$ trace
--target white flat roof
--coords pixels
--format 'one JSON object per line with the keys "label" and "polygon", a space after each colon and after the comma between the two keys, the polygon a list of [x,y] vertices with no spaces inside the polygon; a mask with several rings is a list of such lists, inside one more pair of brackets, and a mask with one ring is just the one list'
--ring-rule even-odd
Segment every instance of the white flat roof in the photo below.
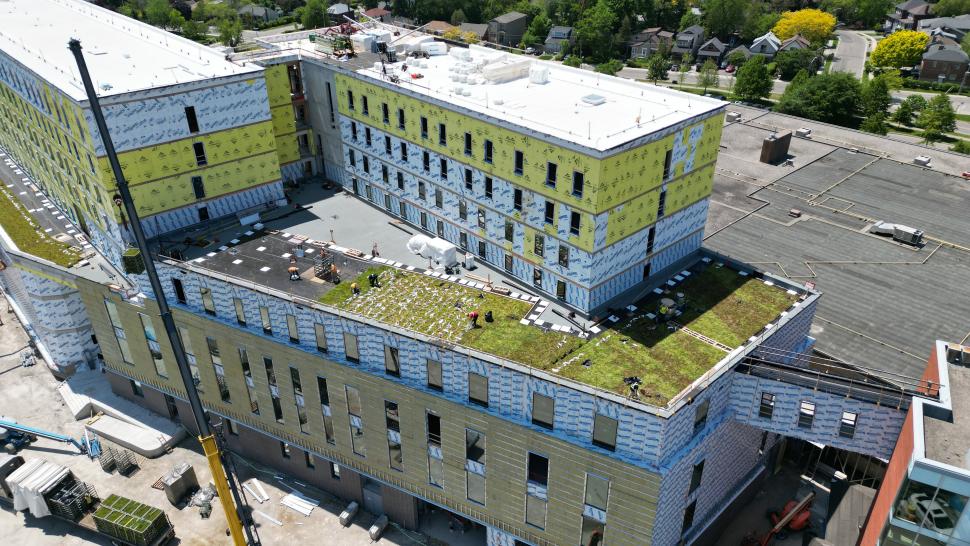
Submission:
{"label": "white flat roof", "polygon": [[0,5],[0,50],[16,60],[76,100],[85,100],[86,96],[73,57],[66,44],[72,37],[80,40],[88,67],[100,97],[128,92],[259,71],[255,66],[242,67],[225,60],[225,55],[212,49],[81,0],[1,0]]}
{"label": "white flat roof", "polygon": [[[394,85],[573,143],[600,151],[605,151],[697,116],[714,111],[724,106],[723,101],[636,81],[565,66],[559,63],[540,60],[532,56],[510,54],[473,44],[468,48],[453,48],[468,53],[463,60],[452,54],[434,55],[427,59],[410,59],[399,53],[397,63],[387,65],[388,74],[399,76],[400,81]],[[314,44],[301,35],[291,42],[280,36],[281,41],[273,40],[273,45],[284,51],[294,49],[315,53]],[[397,49],[429,39],[418,34],[402,31],[402,36],[391,44]],[[359,74],[385,81],[379,66],[356,70]],[[529,71],[548,72],[547,83],[533,83]],[[401,69],[405,62],[409,65],[405,72]]]}

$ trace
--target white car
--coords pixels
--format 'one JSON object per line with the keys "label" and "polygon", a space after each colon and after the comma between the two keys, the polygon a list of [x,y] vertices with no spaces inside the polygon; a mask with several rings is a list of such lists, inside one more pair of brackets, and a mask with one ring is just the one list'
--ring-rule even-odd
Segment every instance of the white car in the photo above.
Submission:
{"label": "white car", "polygon": [[954,526],[953,521],[938,502],[929,498],[928,496],[922,493],[915,493],[909,496],[910,506],[915,506],[915,512],[925,528],[945,534],[950,534]]}

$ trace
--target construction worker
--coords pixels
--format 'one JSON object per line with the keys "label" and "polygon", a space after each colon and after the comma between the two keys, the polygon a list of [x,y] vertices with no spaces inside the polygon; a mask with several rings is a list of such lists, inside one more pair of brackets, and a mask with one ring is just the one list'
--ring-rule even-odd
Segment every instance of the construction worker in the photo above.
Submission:
{"label": "construction worker", "polygon": [[352,291],[354,295],[359,295],[360,293],[360,289],[357,283],[353,282],[351,286]]}

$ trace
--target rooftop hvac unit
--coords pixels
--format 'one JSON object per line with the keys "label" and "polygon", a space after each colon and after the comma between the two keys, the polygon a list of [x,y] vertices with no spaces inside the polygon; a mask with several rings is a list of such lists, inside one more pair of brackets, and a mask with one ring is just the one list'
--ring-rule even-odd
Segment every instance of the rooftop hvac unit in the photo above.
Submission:
{"label": "rooftop hvac unit", "polygon": [[913,162],[917,165],[924,167],[929,167],[931,161],[930,157],[921,155],[914,158]]}
{"label": "rooftop hvac unit", "polygon": [[483,74],[486,79],[494,83],[502,83],[518,79],[527,76],[533,63],[530,59],[491,63],[483,68]]}
{"label": "rooftop hvac unit", "polygon": [[739,112],[735,112],[731,111],[732,112],[727,112],[726,117],[726,121],[729,122],[736,122],[740,120],[741,119],[741,115]]}
{"label": "rooftop hvac unit", "polygon": [[448,51],[447,45],[442,42],[427,42],[420,44],[420,50],[425,52],[430,55],[435,56],[446,55]]}
{"label": "rooftop hvac unit", "polygon": [[795,136],[796,136],[800,138],[811,138],[812,130],[808,128],[803,128],[796,129]]}
{"label": "rooftop hvac unit", "polygon": [[916,245],[921,243],[923,235],[923,231],[907,226],[896,224],[893,231],[893,239],[907,244]]}

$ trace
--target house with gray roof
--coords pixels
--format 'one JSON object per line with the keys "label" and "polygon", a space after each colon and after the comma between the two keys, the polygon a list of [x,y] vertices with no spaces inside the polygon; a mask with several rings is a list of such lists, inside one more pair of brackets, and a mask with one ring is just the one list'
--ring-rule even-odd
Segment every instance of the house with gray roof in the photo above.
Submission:
{"label": "house with gray roof", "polygon": [[562,50],[563,44],[567,44],[571,45],[575,40],[575,35],[573,27],[563,26],[553,26],[545,39],[543,47],[544,52],[550,54],[557,54]]}
{"label": "house with gray roof", "polygon": [[499,16],[491,20],[488,24],[489,30],[488,34],[490,43],[491,42],[506,46],[516,46],[520,43],[528,25],[528,16],[522,13],[513,11]]}

